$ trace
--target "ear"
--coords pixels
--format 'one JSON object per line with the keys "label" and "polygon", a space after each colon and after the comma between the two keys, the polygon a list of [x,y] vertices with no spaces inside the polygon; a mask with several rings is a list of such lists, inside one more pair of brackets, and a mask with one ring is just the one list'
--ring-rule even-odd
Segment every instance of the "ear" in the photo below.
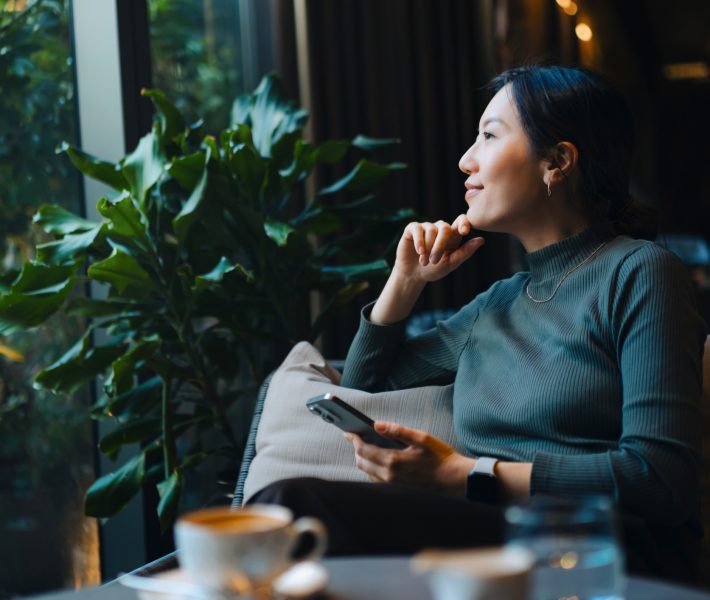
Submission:
{"label": "ear", "polygon": [[544,171],[543,180],[547,184],[553,185],[560,182],[570,174],[578,164],[579,153],[577,148],[572,142],[560,142],[553,147],[547,159],[543,163]]}

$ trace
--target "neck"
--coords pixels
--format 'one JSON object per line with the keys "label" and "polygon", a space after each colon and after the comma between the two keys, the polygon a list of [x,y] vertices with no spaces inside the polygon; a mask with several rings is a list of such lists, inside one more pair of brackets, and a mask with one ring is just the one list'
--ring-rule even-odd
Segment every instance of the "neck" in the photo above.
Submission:
{"label": "neck", "polygon": [[579,233],[589,228],[591,224],[586,218],[580,217],[568,219],[559,219],[555,221],[548,221],[543,226],[536,228],[532,226],[513,234],[519,239],[527,253],[534,252],[552,244],[554,244]]}
{"label": "neck", "polygon": [[603,224],[599,224],[588,228],[580,233],[568,237],[556,243],[548,245],[536,251],[525,255],[531,278],[529,290],[535,298],[544,298],[548,296],[559,282],[568,272],[577,268],[587,260],[591,260],[601,249],[602,244],[613,237],[610,228]]}

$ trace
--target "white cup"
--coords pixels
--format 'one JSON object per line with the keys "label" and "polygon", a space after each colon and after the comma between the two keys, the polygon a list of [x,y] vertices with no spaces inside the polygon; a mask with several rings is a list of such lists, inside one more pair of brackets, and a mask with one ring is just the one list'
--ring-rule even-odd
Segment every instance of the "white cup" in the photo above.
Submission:
{"label": "white cup", "polygon": [[427,573],[429,585],[435,600],[527,600],[530,587],[530,578],[535,559],[530,551],[519,549],[493,547],[479,549],[455,551],[427,551],[416,556],[413,565],[415,571]]}
{"label": "white cup", "polygon": [[[180,566],[191,582],[211,588],[239,593],[247,593],[270,584],[273,580],[295,563],[320,558],[325,551],[327,537],[325,527],[316,519],[304,517],[294,521],[292,511],[280,506],[255,504],[233,510],[226,506],[198,510],[181,516],[175,525],[175,540]],[[298,541],[306,534],[310,534],[315,540],[314,546],[306,555],[296,558],[292,555]]]}

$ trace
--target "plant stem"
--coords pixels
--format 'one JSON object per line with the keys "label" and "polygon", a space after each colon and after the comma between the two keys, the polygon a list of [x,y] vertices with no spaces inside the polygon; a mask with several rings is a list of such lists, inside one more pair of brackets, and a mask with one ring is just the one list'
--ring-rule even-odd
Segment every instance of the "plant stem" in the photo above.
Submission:
{"label": "plant stem", "polygon": [[[193,346],[192,341],[194,334],[189,316],[185,321],[184,328],[181,328],[177,331],[181,341],[187,350],[189,359],[198,375],[205,396],[211,405],[216,416],[223,434],[236,451],[243,451],[242,447],[236,440],[220,398],[215,389],[203,362]],[[184,329],[188,329],[186,337]]]}
{"label": "plant stem", "polygon": [[164,470],[166,479],[172,474],[175,469],[176,457],[176,450],[173,426],[173,409],[170,396],[171,378],[163,379],[162,400],[162,416],[163,442]]}
{"label": "plant stem", "polygon": [[202,389],[214,412],[224,436],[237,452],[242,451],[241,445],[237,442],[228,420],[219,396],[213,386],[211,380],[203,363],[193,345],[194,335],[191,324],[191,307],[189,303],[185,311],[185,315],[181,316],[174,303],[173,295],[169,291],[174,284],[172,280],[169,285],[160,267],[160,263],[155,263],[154,267],[156,274],[164,292],[163,296],[169,311],[173,315],[173,319],[168,319],[168,323],[175,331],[188,356],[190,362],[198,378]]}

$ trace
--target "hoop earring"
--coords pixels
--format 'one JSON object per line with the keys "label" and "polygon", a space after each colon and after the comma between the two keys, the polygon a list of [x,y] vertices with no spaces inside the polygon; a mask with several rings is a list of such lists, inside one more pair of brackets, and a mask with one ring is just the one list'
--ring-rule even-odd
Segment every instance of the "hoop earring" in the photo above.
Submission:
{"label": "hoop earring", "polygon": [[547,185],[547,194],[548,198],[551,197],[551,189],[550,182],[548,182]]}

